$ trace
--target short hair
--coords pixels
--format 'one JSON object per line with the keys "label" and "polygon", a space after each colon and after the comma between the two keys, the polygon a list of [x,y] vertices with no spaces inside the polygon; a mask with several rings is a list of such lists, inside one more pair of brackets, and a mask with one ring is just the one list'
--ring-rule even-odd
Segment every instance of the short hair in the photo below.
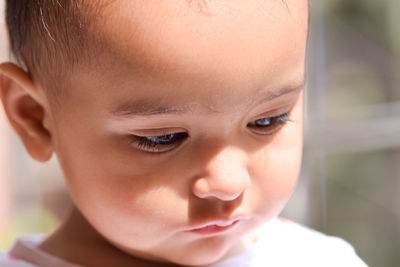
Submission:
{"label": "short hair", "polygon": [[[107,3],[113,0],[99,0],[95,1],[87,0],[6,0],[6,21],[10,42],[11,52],[16,61],[30,73],[35,81],[40,83],[49,94],[57,97],[63,91],[59,89],[65,87],[66,77],[72,71],[74,67],[83,64],[90,64],[94,52],[98,50],[102,43],[96,35],[97,31],[91,26],[96,22],[96,17]],[[200,12],[207,7],[208,2],[204,0],[186,0],[188,4],[197,3]],[[286,5],[286,0],[280,0]]]}
{"label": "short hair", "polygon": [[[58,84],[72,68],[87,59],[85,55],[89,43],[88,28],[93,20],[94,4],[90,5],[83,0],[6,0],[6,22],[9,35],[11,52],[16,61],[30,72],[36,80],[44,86],[61,86]],[[47,91],[57,94],[57,90],[50,89]]]}

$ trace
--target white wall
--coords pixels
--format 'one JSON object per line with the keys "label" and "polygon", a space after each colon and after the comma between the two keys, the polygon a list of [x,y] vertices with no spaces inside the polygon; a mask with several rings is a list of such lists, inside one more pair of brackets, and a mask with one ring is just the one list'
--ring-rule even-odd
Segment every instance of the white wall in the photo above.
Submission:
{"label": "white wall", "polygon": [[[10,147],[10,128],[6,119],[3,110],[0,104],[0,230],[7,225],[10,216],[11,204],[11,193],[10,180],[11,176]],[[4,0],[0,0],[0,63],[8,59],[8,39],[6,33],[4,17]]]}

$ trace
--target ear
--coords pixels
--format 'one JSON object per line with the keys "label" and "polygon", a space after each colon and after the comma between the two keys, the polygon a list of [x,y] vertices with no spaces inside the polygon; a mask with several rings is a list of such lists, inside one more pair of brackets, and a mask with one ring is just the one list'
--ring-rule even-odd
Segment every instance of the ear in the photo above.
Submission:
{"label": "ear", "polygon": [[45,128],[45,117],[46,113],[45,104],[47,100],[42,90],[38,90],[35,86],[29,74],[14,64],[10,63],[2,63],[0,67],[1,82],[0,87],[0,97],[7,116],[12,126],[19,136],[29,154],[35,159],[42,162],[46,161],[50,159],[53,151],[50,132]]}

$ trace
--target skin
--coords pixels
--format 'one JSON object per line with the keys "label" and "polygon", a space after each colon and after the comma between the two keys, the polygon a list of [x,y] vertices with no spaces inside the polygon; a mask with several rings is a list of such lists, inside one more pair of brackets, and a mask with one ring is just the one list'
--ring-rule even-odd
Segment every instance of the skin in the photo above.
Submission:
{"label": "skin", "polygon": [[[2,75],[1,98],[8,118],[33,158],[46,162],[54,152],[60,162],[70,194],[75,205],[71,214],[55,233],[40,245],[41,249],[69,261],[88,266],[122,266],[199,265],[210,264],[248,249],[254,241],[251,231],[279,214],[291,194],[300,170],[302,144],[304,64],[307,34],[308,12],[307,1],[214,1],[187,2],[115,0],[102,11],[97,30],[102,49],[97,51],[94,61],[76,68],[66,79],[68,90],[62,95],[61,106],[55,107],[42,88],[30,75],[11,63],[2,64],[0,68]],[[168,152],[145,151],[132,140],[132,135],[157,136],[184,131],[188,136],[183,141],[167,146]],[[230,222],[235,218],[240,221],[226,231],[211,235],[198,234],[190,231],[205,225]],[[266,128],[249,127],[249,123],[264,118],[275,117],[289,113],[291,121]]]}

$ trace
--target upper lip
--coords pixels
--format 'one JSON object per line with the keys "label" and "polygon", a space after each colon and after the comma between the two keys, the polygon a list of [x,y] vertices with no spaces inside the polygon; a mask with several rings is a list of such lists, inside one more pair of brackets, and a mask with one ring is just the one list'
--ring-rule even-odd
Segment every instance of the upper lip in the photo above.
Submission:
{"label": "upper lip", "polygon": [[231,225],[238,221],[246,219],[248,219],[248,216],[239,216],[232,219],[226,220],[220,220],[208,221],[207,223],[201,224],[197,226],[192,227],[188,230],[196,230],[204,228],[209,226],[213,226],[226,227]]}

